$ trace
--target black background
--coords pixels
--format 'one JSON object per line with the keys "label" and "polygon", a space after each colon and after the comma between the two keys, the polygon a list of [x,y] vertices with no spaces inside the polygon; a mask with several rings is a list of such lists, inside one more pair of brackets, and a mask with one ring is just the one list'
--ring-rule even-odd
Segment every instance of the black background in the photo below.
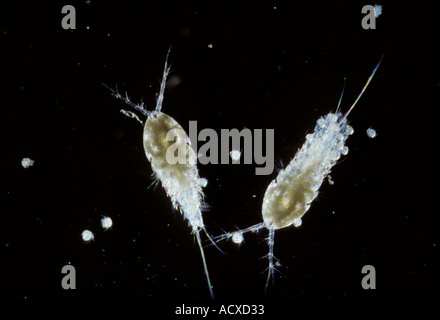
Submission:
{"label": "black background", "polygon": [[[193,5],[166,2],[151,4],[136,1],[92,2],[71,2],[11,5],[2,9],[1,60],[2,200],[0,231],[1,274],[0,297],[30,300],[44,298],[74,299],[79,298],[210,299],[196,241],[180,213],[174,211],[162,187],[149,189],[152,171],[143,151],[141,125],[119,113],[121,108],[130,108],[112,97],[102,83],[129,93],[132,101],[144,101],[150,111],[154,108],[167,50],[171,46],[172,75],[165,96],[163,111],[176,119],[187,130],[189,120],[197,120],[199,128],[275,129],[275,159],[287,165],[319,118],[336,108],[345,76],[347,83],[341,109],[348,111],[383,53],[384,60],[371,84],[349,118],[356,132],[346,142],[351,152],[332,170],[333,186],[324,181],[318,198],[304,217],[302,227],[281,229],[275,233],[275,253],[282,265],[273,285],[264,293],[266,260],[261,258],[269,250],[264,242],[267,231],[245,237],[245,242],[240,248],[227,241],[219,244],[228,255],[224,256],[213,247],[204,248],[215,294],[220,299],[374,298],[431,297],[438,293],[437,276],[438,228],[437,141],[437,22],[427,7],[411,4],[383,2],[383,14],[378,18],[376,31],[361,28],[361,7],[369,2],[333,1],[289,4],[277,1],[254,4],[225,3]],[[267,186],[277,175],[255,176],[255,165],[199,165],[200,176],[207,178],[206,201],[211,208],[202,216],[209,232],[214,235],[261,222],[261,204]],[[61,28],[61,7],[67,3],[76,7],[77,30],[66,30]],[[61,268],[70,262],[77,270],[77,290],[63,290]],[[377,290],[363,290],[361,268],[368,263],[377,269]],[[112,230],[103,231],[99,221],[104,215],[113,218]],[[84,244],[80,233],[87,228],[95,233],[95,241]],[[34,166],[25,170],[20,163],[25,156],[35,160]],[[378,131],[375,139],[368,138],[365,130],[371,126]]]}

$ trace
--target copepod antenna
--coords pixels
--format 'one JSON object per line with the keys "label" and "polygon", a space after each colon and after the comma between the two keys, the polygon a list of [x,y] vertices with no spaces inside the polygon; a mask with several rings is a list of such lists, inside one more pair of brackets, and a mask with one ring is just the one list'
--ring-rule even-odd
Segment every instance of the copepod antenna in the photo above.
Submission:
{"label": "copepod antenna", "polygon": [[161,83],[159,95],[157,99],[156,110],[156,111],[160,112],[161,110],[164,97],[164,93],[166,85],[166,81],[169,73],[170,71],[171,66],[168,66],[168,58],[170,53],[171,47],[171,45],[166,56],[165,64],[164,68],[162,81]]}
{"label": "copepod antenna", "polygon": [[207,266],[203,248],[201,241],[199,230],[195,230],[196,237],[198,242],[202,258],[205,275],[208,283],[208,287],[210,292],[211,298],[214,299],[214,296],[211,283],[209,274]]}
{"label": "copepod antenna", "polygon": [[336,109],[336,113],[339,113],[339,110],[343,95],[345,90],[346,83],[346,79],[344,76],[344,82],[342,90],[338,104],[338,105]]}
{"label": "copepod antenna", "polygon": [[375,74],[383,59],[384,56],[383,53],[380,59],[372,73],[364,86],[361,92],[353,104],[344,116],[344,118],[348,118],[347,117],[359,100],[365,91]]}
{"label": "copepod antenna", "polygon": [[[144,108],[144,103],[138,104],[133,103],[126,92],[125,97],[120,94],[117,89],[115,91],[104,83],[101,83],[109,90],[110,90],[112,95],[116,98],[121,100],[137,111],[140,112],[146,116],[149,116],[150,112]],[[168,66],[168,58],[170,53],[171,45],[167,53],[164,69],[163,76],[160,88],[159,95],[157,99],[156,108],[157,111],[161,111],[163,101],[164,97],[164,93],[166,85],[166,82],[171,66]],[[133,118],[141,122],[134,114],[128,111],[120,110],[127,116]]]}
{"label": "copepod antenna", "polygon": [[[125,103],[130,106],[137,111],[138,111],[147,116],[149,115],[149,113],[144,107],[144,103],[138,104],[133,103],[126,92],[125,97],[120,94],[117,89],[115,91],[104,83],[102,83],[107,89],[111,91],[112,96],[123,101]],[[122,112],[126,115],[130,117],[135,118],[131,113],[126,111],[127,112]]]}

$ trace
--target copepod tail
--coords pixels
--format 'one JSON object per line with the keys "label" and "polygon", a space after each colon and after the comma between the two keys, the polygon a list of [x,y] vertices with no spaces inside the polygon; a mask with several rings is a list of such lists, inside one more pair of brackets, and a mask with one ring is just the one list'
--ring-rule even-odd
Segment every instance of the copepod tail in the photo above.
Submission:
{"label": "copepod tail", "polygon": [[273,226],[268,226],[269,231],[269,235],[267,239],[269,247],[269,252],[267,256],[269,261],[268,272],[265,288],[265,292],[267,292],[267,290],[270,280],[274,281],[274,273],[275,269],[274,262],[274,256],[273,252],[274,244],[274,238],[275,230]]}
{"label": "copepod tail", "polygon": [[207,266],[203,248],[201,241],[199,230],[196,230],[195,232],[200,250],[202,258],[205,275],[207,280],[211,298],[214,299],[214,296],[211,283],[209,274]]}

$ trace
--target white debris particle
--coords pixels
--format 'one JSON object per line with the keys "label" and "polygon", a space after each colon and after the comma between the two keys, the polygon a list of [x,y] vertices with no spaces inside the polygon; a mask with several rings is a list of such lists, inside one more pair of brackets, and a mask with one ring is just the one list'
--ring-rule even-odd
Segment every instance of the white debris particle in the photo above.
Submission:
{"label": "white debris particle", "polygon": [[199,182],[201,187],[206,187],[208,183],[208,180],[205,178],[200,178]]}
{"label": "white debris particle", "polygon": [[176,73],[169,78],[169,79],[167,83],[167,88],[173,88],[177,86],[182,82],[182,78],[178,75]]}
{"label": "white debris particle", "polygon": [[380,16],[382,13],[382,5],[375,5],[374,8],[374,13],[376,18]]}
{"label": "white debris particle", "polygon": [[208,44],[208,48],[211,48],[209,49],[213,48],[213,45],[212,44]]}
{"label": "white debris particle", "polygon": [[83,240],[87,242],[92,240],[94,239],[94,235],[91,231],[87,230],[85,230],[82,232],[82,236]]}
{"label": "white debris particle", "polygon": [[297,219],[293,222],[293,225],[296,227],[298,227],[302,225],[302,220],[299,218]]}
{"label": "white debris particle", "polygon": [[238,231],[236,232],[234,232],[232,236],[232,241],[237,244],[241,244],[243,241],[244,240],[242,232]]}
{"label": "white debris particle", "polygon": [[142,124],[143,126],[143,123],[136,114],[130,111],[128,111],[121,109],[120,112],[122,113],[126,116],[130,118],[132,118],[136,120]]}
{"label": "white debris particle", "polygon": [[232,150],[230,153],[231,158],[235,161],[239,160],[241,156],[241,152],[237,150]]}
{"label": "white debris particle", "polygon": [[374,129],[370,128],[368,128],[366,132],[367,132],[368,137],[373,138],[375,138],[377,135],[376,131]]}
{"label": "white debris particle", "polygon": [[328,183],[331,185],[335,184],[334,183],[334,181],[333,181],[331,176],[329,174],[327,178],[328,178]]}
{"label": "white debris particle", "polygon": [[23,158],[21,162],[22,166],[26,169],[32,166],[33,166],[34,162],[32,159],[28,158]]}
{"label": "white debris particle", "polygon": [[107,229],[111,228],[113,223],[111,218],[109,217],[103,217],[101,220],[101,224],[102,228]]}

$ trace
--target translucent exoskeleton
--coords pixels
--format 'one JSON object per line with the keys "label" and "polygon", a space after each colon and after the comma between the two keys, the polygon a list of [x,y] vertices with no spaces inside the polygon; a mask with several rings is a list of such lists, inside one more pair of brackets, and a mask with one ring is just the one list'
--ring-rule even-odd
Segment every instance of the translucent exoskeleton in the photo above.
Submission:
{"label": "translucent exoskeleton", "polygon": [[[202,258],[204,270],[208,284],[211,297],[214,298],[213,292],[200,235],[200,231],[203,230],[209,239],[214,243],[206,230],[203,222],[202,213],[204,205],[204,195],[202,190],[207,184],[207,180],[199,177],[199,175],[196,163],[197,157],[195,152],[189,144],[189,139],[183,128],[171,117],[161,111],[166,84],[166,80],[170,70],[168,63],[169,50],[167,55],[159,94],[157,100],[155,111],[147,111],[142,103],[139,105],[131,102],[127,95],[124,97],[117,92],[109,88],[115,97],[122,100],[136,110],[148,117],[144,124],[143,141],[144,148],[147,159],[150,161],[155,181],[160,181],[167,194],[170,198],[175,209],[178,209],[188,221],[197,240]],[[173,143],[184,146],[186,161],[174,163],[170,163],[167,158],[167,150]],[[125,110],[121,110],[122,113],[137,120],[143,124],[136,114]],[[167,134],[172,131],[179,133],[175,135],[176,141],[169,141]]]}
{"label": "translucent exoskeleton", "polygon": [[264,228],[268,229],[269,233],[267,240],[269,252],[266,256],[269,262],[266,289],[276,270],[274,260],[274,235],[276,230],[292,226],[299,227],[302,223],[301,219],[309,209],[313,201],[318,195],[319,188],[341,155],[345,155],[349,152],[345,143],[349,135],[353,134],[354,130],[347,122],[347,117],[365,91],[377,70],[382,60],[382,56],[356,100],[344,115],[338,111],[344,91],[343,88],[335,114],[330,113],[318,120],[313,133],[307,135],[305,142],[285,169],[280,170],[277,177],[267,186],[262,205],[262,212],[263,222],[242,230],[227,233],[213,238],[218,241],[232,238],[233,242],[239,244],[243,241],[243,234],[249,232],[256,232]]}

